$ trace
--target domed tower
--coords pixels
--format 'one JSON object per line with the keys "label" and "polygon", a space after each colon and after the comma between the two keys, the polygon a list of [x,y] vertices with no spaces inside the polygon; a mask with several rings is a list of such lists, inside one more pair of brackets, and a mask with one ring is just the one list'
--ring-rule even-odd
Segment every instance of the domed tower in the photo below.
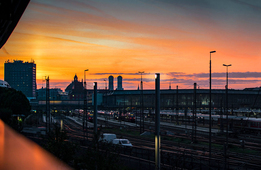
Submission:
{"label": "domed tower", "polygon": [[69,95],[69,98],[73,100],[82,100],[83,98],[83,90],[84,90],[83,86],[83,82],[79,82],[78,79],[77,75],[75,73],[74,79],[67,87],[65,90],[65,93],[66,91]]}
{"label": "domed tower", "polygon": [[78,78],[76,74],[75,74],[74,78],[74,82],[77,82],[78,80]]}
{"label": "domed tower", "polygon": [[123,90],[122,85],[122,76],[118,76],[117,79],[117,90]]}
{"label": "domed tower", "polygon": [[109,78],[109,90],[112,91],[114,90],[114,85],[113,81],[114,77],[112,76],[113,75],[109,76],[108,80]]}

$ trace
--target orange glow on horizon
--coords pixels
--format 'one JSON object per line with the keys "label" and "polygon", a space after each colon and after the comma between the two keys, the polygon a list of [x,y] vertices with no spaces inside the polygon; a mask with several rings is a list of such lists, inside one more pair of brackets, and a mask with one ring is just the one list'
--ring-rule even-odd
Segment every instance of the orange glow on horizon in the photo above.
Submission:
{"label": "orange glow on horizon", "polygon": [[[139,70],[143,70],[147,73],[161,73],[162,88],[168,88],[169,83],[185,87],[193,86],[193,82],[198,82],[204,88],[208,87],[207,80],[190,75],[209,72],[209,51],[213,50],[218,51],[212,55],[212,72],[221,73],[226,71],[222,64],[233,64],[228,72],[260,72],[261,57],[260,24],[256,22],[259,14],[249,13],[252,19],[243,18],[240,11],[249,9],[242,6],[237,16],[224,8],[225,4],[221,5],[214,1],[209,4],[215,6],[218,10],[198,6],[189,8],[187,4],[170,2],[169,3],[157,2],[150,3],[136,2],[131,5],[126,2],[121,2],[122,7],[118,8],[107,2],[81,2],[77,1],[71,1],[51,3],[47,2],[30,2],[21,20],[0,53],[1,68],[0,79],[4,79],[4,71],[3,62],[16,59],[27,61],[34,60],[37,66],[37,79],[38,89],[43,86],[42,79],[46,76],[50,76],[50,86],[65,89],[73,79],[74,75],[77,74],[80,82],[83,77],[84,70],[88,68],[87,77],[88,82],[98,81],[98,86],[104,87],[103,80],[108,78],[108,73],[112,73],[114,77],[121,73],[123,77],[123,89],[136,89],[138,85],[140,76],[136,74]],[[260,83],[260,78],[256,77],[256,82],[252,81],[247,83],[238,79],[231,83],[231,88],[257,87]],[[150,88],[154,88],[152,75],[144,75],[148,82]],[[166,76],[173,72],[178,72],[191,76]],[[212,88],[223,87],[222,80]],[[238,4],[231,2],[235,9],[238,10]],[[134,10],[133,5],[137,3]],[[224,10],[224,15],[220,10]],[[103,75],[95,73],[105,73]]]}

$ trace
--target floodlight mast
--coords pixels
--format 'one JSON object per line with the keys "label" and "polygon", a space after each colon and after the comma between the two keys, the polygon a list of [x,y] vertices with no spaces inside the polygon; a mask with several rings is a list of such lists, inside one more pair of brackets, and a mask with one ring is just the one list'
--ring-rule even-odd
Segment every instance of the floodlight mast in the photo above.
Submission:
{"label": "floodlight mast", "polygon": [[226,92],[226,112],[225,110],[226,116],[226,142],[224,147],[226,148],[224,150],[225,154],[224,152],[225,160],[225,164],[224,168],[227,169],[227,157],[228,141],[228,67],[233,66],[230,64],[228,65],[224,64],[222,65],[226,67],[226,84],[225,88]]}
{"label": "floodlight mast", "polygon": [[211,114],[211,106],[212,108],[211,101],[211,54],[217,52],[215,51],[210,51],[210,66],[209,81],[209,165],[210,167],[211,153],[211,129],[212,123],[211,119],[212,121]]}

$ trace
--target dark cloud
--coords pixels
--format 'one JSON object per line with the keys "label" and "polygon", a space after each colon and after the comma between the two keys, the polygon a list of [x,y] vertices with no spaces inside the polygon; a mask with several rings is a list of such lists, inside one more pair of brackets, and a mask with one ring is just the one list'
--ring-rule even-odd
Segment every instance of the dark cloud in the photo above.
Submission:
{"label": "dark cloud", "polygon": [[[162,88],[163,87],[168,87],[170,82],[173,89],[177,85],[181,88],[189,89],[193,89],[194,83],[197,83],[198,88],[205,89],[205,88],[209,88],[209,81],[208,77],[207,79],[196,80],[189,78],[190,79],[178,78],[174,78],[170,79],[161,79]],[[254,84],[261,83],[261,80],[251,79],[240,79],[242,78],[236,79],[237,78],[233,79],[229,79],[229,85],[239,85],[243,88],[250,84]],[[123,88],[126,89],[137,89],[138,86],[140,86],[140,79],[138,78],[129,78],[127,79],[123,79]],[[105,82],[103,78],[99,78],[101,79],[88,79],[87,83],[87,87],[88,89],[92,89],[93,87],[92,83],[94,82],[98,82],[98,88],[104,88],[105,84]],[[217,78],[212,78],[212,88],[218,88],[222,89],[225,88],[226,80]],[[154,89],[154,79],[145,79],[143,80],[144,84],[144,88],[147,89]],[[51,88],[59,87],[63,86],[65,88],[71,83],[69,82],[52,82],[51,84]],[[45,84],[41,83],[38,83],[38,88],[45,87]],[[114,85],[116,88],[117,84],[117,81],[114,81]],[[107,87],[108,85],[108,81],[106,81]]]}
{"label": "dark cloud", "polygon": [[231,72],[233,73],[229,73],[229,77],[234,78],[261,78],[261,72]]}
{"label": "dark cloud", "polygon": [[[140,73],[136,72],[138,73],[118,73],[114,72],[116,73],[90,73],[90,75],[110,75],[114,76],[123,75],[140,75]],[[155,73],[144,73],[141,75],[150,75]]]}
{"label": "dark cloud", "polygon": [[[261,78],[261,72],[229,72],[229,78]],[[192,78],[190,77],[201,78],[209,78],[209,73],[198,73],[190,74],[186,74],[182,72],[171,72],[166,75],[170,75],[172,77],[185,77]],[[219,78],[226,78],[226,72],[223,72],[219,73],[216,72],[211,74],[211,75],[214,79],[214,77]]]}
{"label": "dark cloud", "polygon": [[166,74],[172,77],[191,77],[195,76],[191,74],[187,74],[182,72],[170,72]]}

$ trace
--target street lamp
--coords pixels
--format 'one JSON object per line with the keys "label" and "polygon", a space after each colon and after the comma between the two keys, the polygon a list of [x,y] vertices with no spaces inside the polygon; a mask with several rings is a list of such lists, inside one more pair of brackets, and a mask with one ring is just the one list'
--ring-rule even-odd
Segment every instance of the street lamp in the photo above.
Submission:
{"label": "street lamp", "polygon": [[228,164],[226,164],[227,162],[226,158],[228,143],[228,67],[233,65],[229,64],[229,65],[224,64],[222,65],[226,67],[226,137],[225,152],[225,166]]}
{"label": "street lamp", "polygon": [[93,104],[94,108],[94,113],[93,117],[94,131],[93,129],[94,135],[97,135],[97,82],[95,82],[93,83],[94,89],[94,106]]}
{"label": "street lamp", "polygon": [[210,67],[209,82],[209,164],[210,166],[211,152],[211,128],[212,124],[211,121],[212,123],[211,112],[211,106],[212,108],[211,103],[211,54],[217,52],[215,51],[210,51]]}
{"label": "street lamp", "polygon": [[141,84],[140,82],[141,90],[141,106],[140,121],[140,135],[141,133],[141,114],[143,118],[143,132],[144,130],[144,121],[143,106],[143,85],[142,78],[142,74],[145,73],[144,71],[140,72],[142,71],[137,72],[141,74]]}
{"label": "street lamp", "polygon": [[155,108],[155,170],[160,170],[160,152],[160,141],[161,143],[160,136],[160,73],[156,73],[155,76]]}
{"label": "street lamp", "polygon": [[84,111],[83,124],[83,131],[84,129],[84,125],[85,123],[84,122],[86,122],[86,131],[87,129],[87,108],[88,110],[87,103],[87,93],[86,78],[86,72],[90,70],[87,69],[85,70],[84,71]]}
{"label": "street lamp", "polygon": [[107,83],[106,79],[104,79],[105,85],[105,90],[107,90]]}

